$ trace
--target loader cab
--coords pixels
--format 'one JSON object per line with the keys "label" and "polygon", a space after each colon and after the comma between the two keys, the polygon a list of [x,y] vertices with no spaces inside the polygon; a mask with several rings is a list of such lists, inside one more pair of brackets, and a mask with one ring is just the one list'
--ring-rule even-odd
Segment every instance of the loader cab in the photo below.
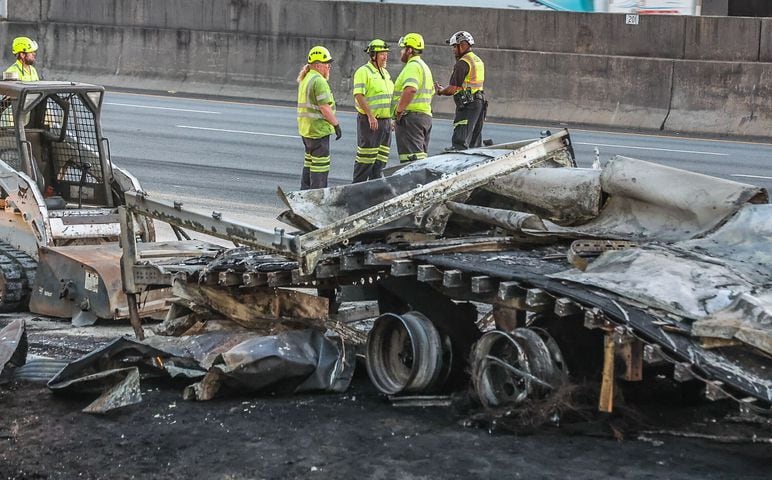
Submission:
{"label": "loader cab", "polygon": [[112,167],[109,158],[107,141],[102,136],[100,125],[100,113],[104,92],[103,87],[67,82],[12,82],[0,82],[0,160],[12,169],[25,174],[37,186],[49,209],[85,208],[92,207],[113,207],[122,200],[111,193]]}

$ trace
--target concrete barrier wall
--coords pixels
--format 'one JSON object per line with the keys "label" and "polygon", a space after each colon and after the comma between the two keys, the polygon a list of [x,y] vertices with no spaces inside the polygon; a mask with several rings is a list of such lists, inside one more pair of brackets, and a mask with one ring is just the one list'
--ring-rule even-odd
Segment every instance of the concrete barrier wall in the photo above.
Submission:
{"label": "concrete barrier wall", "polygon": [[684,58],[698,60],[739,61],[757,61],[759,57],[759,46],[761,31],[761,20],[757,19],[734,17],[685,17],[686,24]]}
{"label": "concrete barrier wall", "polygon": [[[340,105],[351,106],[351,74],[367,58],[361,50],[373,36],[393,41],[408,31],[424,33],[428,46],[424,56],[439,81],[446,84],[454,61],[444,39],[457,28],[472,31],[487,67],[486,91],[491,101],[490,115],[497,118],[545,123],[577,123],[619,127],[749,135],[770,138],[769,78],[772,55],[771,19],[703,17],[643,16],[638,26],[624,25],[624,15],[498,10],[455,9],[375,3],[317,2],[306,0],[41,0],[34,2],[13,2],[9,7],[9,22],[0,24],[3,39],[22,34],[36,37],[41,44],[40,63],[47,78],[77,80],[122,87],[291,101],[297,96],[295,78],[311,45],[320,43],[328,46],[336,59],[330,84]],[[437,98],[433,104],[436,112],[453,112],[450,98]],[[402,65],[394,53],[389,69],[395,77]],[[6,63],[12,62],[9,52],[4,52]]]}
{"label": "concrete barrier wall", "polygon": [[673,94],[671,102],[671,111],[665,123],[665,128],[669,130],[698,133],[709,132],[718,134],[772,137],[772,63],[735,63],[686,61],[675,63],[673,79]]}
{"label": "concrete barrier wall", "polygon": [[762,62],[772,62],[772,18],[762,18],[760,37],[760,49],[759,60]]}
{"label": "concrete barrier wall", "polygon": [[65,23],[152,28],[184,29],[356,40],[368,40],[375,35],[394,41],[407,31],[420,31],[429,45],[440,45],[454,30],[465,29],[477,34],[481,45],[491,48],[554,52],[670,58],[757,61],[761,18],[662,16],[640,16],[640,25],[625,25],[625,15],[534,11],[436,7],[417,5],[290,0],[39,0],[36,2],[12,2],[9,6],[9,19],[15,21]]}
{"label": "concrete barrier wall", "polygon": [[668,110],[673,61],[660,59],[639,59],[630,57],[501,51],[486,52],[486,60],[501,67],[487,87],[495,101],[490,103],[490,114],[494,116],[533,119],[547,118],[569,123],[588,123],[600,125],[625,125],[633,128],[660,129]]}

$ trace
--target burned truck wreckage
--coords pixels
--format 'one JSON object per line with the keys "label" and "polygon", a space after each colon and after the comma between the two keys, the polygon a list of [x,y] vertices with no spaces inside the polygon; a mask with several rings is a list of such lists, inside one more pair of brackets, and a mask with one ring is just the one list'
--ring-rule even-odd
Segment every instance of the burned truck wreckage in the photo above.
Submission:
{"label": "burned truck wreckage", "polygon": [[[542,139],[442,154],[404,166],[382,179],[351,185],[279,194],[289,208],[280,218],[293,229],[270,231],[226,220],[218,213],[204,215],[130,191],[122,213],[122,272],[133,327],[140,340],[123,339],[64,368],[48,385],[59,390],[101,376],[118,376],[125,387],[153,368],[156,373],[199,381],[186,389],[185,398],[210,399],[224,386],[241,386],[250,391],[346,390],[359,355],[375,388],[395,401],[418,401],[469,388],[482,407],[512,406],[548,397],[570,383],[593,380],[598,410],[612,412],[620,383],[645,382],[652,374],[699,387],[708,399],[733,398],[745,409],[768,414],[772,396],[772,210],[765,189],[619,156],[598,169],[577,168],[567,130]],[[162,243],[137,243],[140,216],[154,218],[178,227],[227,239],[239,246],[230,250],[191,239]],[[175,299],[160,330],[172,337],[158,335],[145,339],[137,307],[149,291],[171,287]],[[131,374],[104,367],[125,364],[128,356],[144,366]],[[116,400],[108,398],[91,407],[95,411]],[[122,405],[137,402],[136,395],[125,394]],[[278,387],[282,370],[290,380]]]}

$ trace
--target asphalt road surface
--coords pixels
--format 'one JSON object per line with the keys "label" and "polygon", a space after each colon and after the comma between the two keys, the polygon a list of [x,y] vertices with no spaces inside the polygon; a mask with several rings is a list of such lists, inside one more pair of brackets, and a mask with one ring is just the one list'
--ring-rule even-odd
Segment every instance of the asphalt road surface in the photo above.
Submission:
{"label": "asphalt road surface", "polygon": [[[110,140],[113,161],[132,172],[153,196],[181,201],[189,208],[224,212],[233,218],[264,226],[276,224],[272,219],[284,208],[276,193],[277,185],[286,191],[298,190],[304,150],[297,132],[295,107],[110,92],[106,96],[103,112],[104,133]],[[588,168],[594,160],[597,146],[602,163],[615,155],[622,155],[761,186],[772,190],[772,144],[756,143],[570,129],[579,165]],[[329,185],[342,185],[351,181],[356,144],[355,112],[342,110],[339,114],[344,138],[332,144],[332,166]],[[546,128],[557,131],[562,125],[520,125],[487,123],[483,135],[497,143],[536,137]],[[430,145],[430,154],[439,153],[450,144],[451,120],[435,118]],[[393,141],[390,166],[397,165],[396,147]]]}

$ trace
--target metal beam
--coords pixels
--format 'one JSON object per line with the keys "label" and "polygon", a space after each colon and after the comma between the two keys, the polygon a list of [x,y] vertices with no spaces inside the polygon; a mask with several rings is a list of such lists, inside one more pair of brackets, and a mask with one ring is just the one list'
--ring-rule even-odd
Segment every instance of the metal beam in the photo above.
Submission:
{"label": "metal beam", "polygon": [[272,231],[234,221],[223,220],[221,215],[217,212],[207,215],[182,209],[182,205],[178,203],[171,203],[160,200],[147,198],[144,193],[136,192],[126,192],[126,206],[131,212],[151,217],[181,228],[236,242],[240,245],[244,245],[259,249],[269,249],[297,259],[300,255],[298,242],[296,236],[285,233],[283,229],[276,229]]}

